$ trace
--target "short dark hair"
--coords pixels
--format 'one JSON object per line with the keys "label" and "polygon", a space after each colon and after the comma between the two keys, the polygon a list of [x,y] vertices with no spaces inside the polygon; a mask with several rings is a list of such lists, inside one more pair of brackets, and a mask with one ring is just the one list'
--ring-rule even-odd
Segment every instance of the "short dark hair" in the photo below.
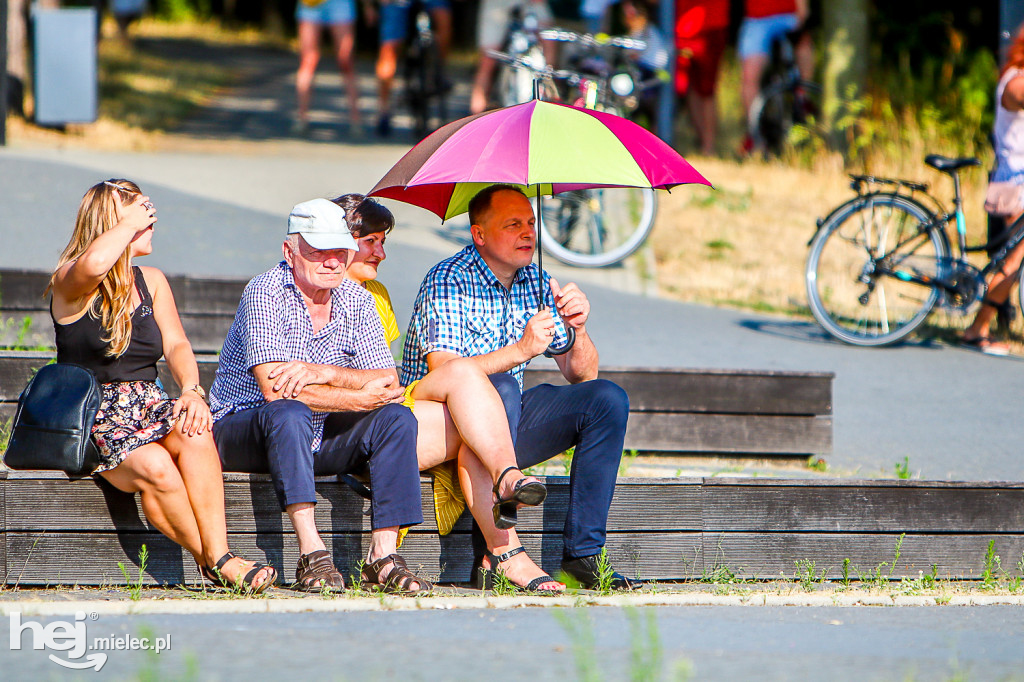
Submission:
{"label": "short dark hair", "polygon": [[477,193],[470,201],[468,205],[469,218],[471,224],[480,224],[479,220],[490,207],[492,202],[493,195],[500,191],[512,191],[520,194],[526,196],[522,189],[516,185],[501,183],[488,186]]}
{"label": "short dark hair", "polygon": [[390,210],[375,200],[359,193],[351,193],[339,196],[330,200],[344,210],[347,227],[354,238],[359,238],[378,232],[389,233],[395,224],[395,219]]}

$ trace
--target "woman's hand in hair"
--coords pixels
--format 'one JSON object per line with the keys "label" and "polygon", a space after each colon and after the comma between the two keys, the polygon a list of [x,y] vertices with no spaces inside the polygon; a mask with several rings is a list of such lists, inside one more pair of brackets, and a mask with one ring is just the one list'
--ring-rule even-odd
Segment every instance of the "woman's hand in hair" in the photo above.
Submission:
{"label": "woman's hand in hair", "polygon": [[136,234],[143,232],[150,227],[157,221],[155,208],[150,201],[148,196],[140,194],[133,196],[133,200],[127,204],[123,202],[118,191],[112,192],[118,226],[130,226]]}

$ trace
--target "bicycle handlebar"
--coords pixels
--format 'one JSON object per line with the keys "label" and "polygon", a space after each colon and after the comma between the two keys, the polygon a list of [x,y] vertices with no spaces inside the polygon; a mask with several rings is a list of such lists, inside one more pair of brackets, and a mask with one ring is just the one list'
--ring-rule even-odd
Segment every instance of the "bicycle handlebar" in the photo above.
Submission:
{"label": "bicycle handlebar", "polygon": [[622,36],[612,36],[604,34],[582,34],[561,29],[545,29],[539,32],[539,36],[543,39],[561,42],[573,42],[592,47],[611,47],[634,50],[643,50],[648,47],[645,41]]}
{"label": "bicycle handlebar", "polygon": [[529,71],[538,76],[553,79],[565,80],[575,85],[587,79],[583,76],[575,72],[559,69],[555,69],[547,65],[542,68],[537,68],[530,61],[519,56],[509,54],[504,52],[489,49],[485,51],[487,55],[497,60]]}

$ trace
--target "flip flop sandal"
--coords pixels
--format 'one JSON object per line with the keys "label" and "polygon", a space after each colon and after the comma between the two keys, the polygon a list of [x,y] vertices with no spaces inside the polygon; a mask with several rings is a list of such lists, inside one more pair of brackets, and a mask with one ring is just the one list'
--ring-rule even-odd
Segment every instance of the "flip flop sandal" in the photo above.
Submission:
{"label": "flip flop sandal", "polygon": [[[243,588],[248,594],[260,594],[272,585],[276,580],[277,574],[274,568],[266,564],[254,562],[254,567],[246,573],[244,577],[237,581],[231,581],[222,572],[223,567],[231,560],[239,557],[229,551],[218,560],[213,568],[197,565],[202,576],[218,587],[229,589]],[[266,568],[270,569],[269,577],[259,585],[254,585],[255,580],[261,571]]]}
{"label": "flip flop sandal", "polygon": [[962,337],[960,345],[965,348],[978,351],[989,355],[1002,357],[1009,355],[1009,347],[1005,344],[994,341],[990,338],[985,336],[971,338]]}
{"label": "flip flop sandal", "polygon": [[319,591],[325,588],[333,590],[343,590],[345,586],[343,577],[334,564],[329,552],[325,550],[318,550],[302,555],[298,559],[296,571],[296,581],[294,588],[303,591]]}
{"label": "flip flop sandal", "polygon": [[[361,585],[363,589],[368,591],[379,590],[387,593],[396,594],[412,595],[431,591],[433,587],[432,583],[413,574],[408,568],[405,560],[399,554],[390,554],[364,566],[361,572]],[[384,568],[393,563],[393,568],[382,581],[381,574]],[[418,589],[410,586],[414,583],[419,585]]]}
{"label": "flip flop sandal", "polygon": [[536,506],[542,503],[546,498],[547,491],[545,485],[537,481],[527,481],[526,477],[519,479],[514,485],[512,495],[507,498],[501,498],[499,491],[501,482],[506,474],[511,471],[519,471],[518,467],[507,467],[499,476],[492,490],[498,499],[493,508],[493,515],[495,527],[502,530],[513,528],[518,522],[517,513],[519,504],[527,506]]}

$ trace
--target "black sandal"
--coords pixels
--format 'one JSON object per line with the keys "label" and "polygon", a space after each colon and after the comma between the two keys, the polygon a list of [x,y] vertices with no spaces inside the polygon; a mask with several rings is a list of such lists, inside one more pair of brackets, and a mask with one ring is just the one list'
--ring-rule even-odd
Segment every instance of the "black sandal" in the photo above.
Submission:
{"label": "black sandal", "polygon": [[498,498],[493,508],[493,515],[495,527],[499,529],[509,529],[515,527],[518,521],[517,514],[518,505],[535,506],[540,505],[546,498],[547,491],[545,485],[537,481],[527,481],[525,476],[517,481],[514,486],[512,495],[507,498],[502,498],[499,492],[501,482],[506,474],[510,471],[519,471],[518,467],[507,467],[499,476],[492,490]]}
{"label": "black sandal", "polygon": [[[361,585],[364,590],[371,591],[376,589],[388,593],[396,594],[413,595],[430,591],[434,588],[432,583],[413,574],[408,568],[405,560],[399,554],[390,554],[364,566],[361,572]],[[393,568],[382,581],[381,576],[382,571],[389,563],[393,563]],[[414,588],[410,586],[416,582],[420,587]]]}
{"label": "black sandal", "polygon": [[[241,558],[229,551],[218,560],[213,569],[201,565],[197,565],[202,576],[218,587],[229,589],[243,588],[249,594],[260,594],[272,585],[276,580],[276,570],[271,566],[254,561],[254,567],[242,578],[236,581],[232,581],[222,574],[222,568],[232,559]],[[269,578],[259,585],[254,585],[254,581],[261,571],[270,568]]]}
{"label": "black sandal", "polygon": [[[504,573],[499,571],[499,565],[507,561],[517,554],[525,552],[525,548],[521,546],[500,555],[496,555],[486,552],[484,556],[489,560],[491,568],[483,568],[483,558],[478,559],[475,563],[471,580],[471,584],[474,588],[482,590],[492,590],[498,575]],[[539,586],[548,583],[562,584],[549,575],[545,574],[532,580],[525,586],[513,584],[517,590],[531,593],[550,594],[561,594],[563,590],[538,590]]]}
{"label": "black sandal", "polygon": [[345,586],[343,577],[334,564],[330,554],[327,550],[317,550],[300,556],[297,563],[295,589],[308,592],[326,589],[335,590],[343,590]]}

